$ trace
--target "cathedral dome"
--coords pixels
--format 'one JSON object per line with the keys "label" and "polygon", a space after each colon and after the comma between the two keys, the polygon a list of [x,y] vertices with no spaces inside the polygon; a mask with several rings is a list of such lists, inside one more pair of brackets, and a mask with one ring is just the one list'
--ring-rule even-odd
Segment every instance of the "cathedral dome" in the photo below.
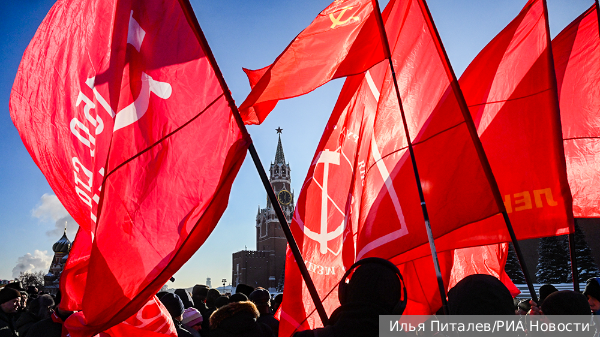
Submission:
{"label": "cathedral dome", "polygon": [[71,241],[67,238],[66,234],[66,230],[65,232],[61,238],[53,245],[53,251],[56,253],[69,253],[71,246]]}

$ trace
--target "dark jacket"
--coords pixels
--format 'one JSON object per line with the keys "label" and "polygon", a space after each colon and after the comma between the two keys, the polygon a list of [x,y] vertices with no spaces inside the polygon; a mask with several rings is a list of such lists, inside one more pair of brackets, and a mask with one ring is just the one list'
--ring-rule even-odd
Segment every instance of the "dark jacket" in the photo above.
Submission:
{"label": "dark jacket", "polygon": [[193,334],[189,331],[187,327],[183,326],[183,325],[180,321],[174,320],[173,319],[174,323],[178,337],[193,337]]}
{"label": "dark jacket", "polygon": [[30,312],[28,311],[24,311],[16,322],[15,327],[19,334],[19,337],[24,337],[28,336],[28,332],[31,327],[36,323],[40,321],[40,319]]}
{"label": "dark jacket", "polygon": [[[392,313],[379,306],[375,305],[360,303],[348,304],[340,307],[332,313],[329,323],[326,327],[313,330],[306,330],[295,333],[293,337],[356,337],[363,337],[378,336],[379,322],[379,315],[389,315]],[[404,336],[403,333],[398,336]]]}
{"label": "dark jacket", "polygon": [[8,314],[4,313],[0,308],[0,337],[12,337],[17,336],[14,319],[13,315]]}
{"label": "dark jacket", "polygon": [[215,311],[210,318],[210,337],[235,337],[239,336],[250,337],[274,337],[272,330],[268,325],[256,322],[259,315],[258,311],[253,303],[249,301],[243,301],[241,302],[234,302],[224,306]]}
{"label": "dark jacket", "polygon": [[28,332],[27,337],[61,337],[62,331],[62,324],[53,321],[52,318],[46,318],[34,324],[29,328]]}
{"label": "dark jacket", "polygon": [[265,324],[269,326],[276,337],[278,336],[279,325],[279,321],[274,317],[273,313],[263,313],[257,318],[257,322]]}

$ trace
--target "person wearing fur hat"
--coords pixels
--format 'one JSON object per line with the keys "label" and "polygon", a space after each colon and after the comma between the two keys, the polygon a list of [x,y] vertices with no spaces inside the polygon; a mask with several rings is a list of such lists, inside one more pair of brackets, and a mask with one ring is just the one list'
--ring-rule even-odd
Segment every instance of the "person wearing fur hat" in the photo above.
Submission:
{"label": "person wearing fur hat", "polygon": [[0,337],[9,337],[18,336],[15,326],[14,315],[18,310],[20,305],[21,295],[20,291],[13,288],[4,287],[0,292]]}
{"label": "person wearing fur hat", "polygon": [[182,324],[183,315],[185,310],[184,305],[180,298],[177,294],[172,293],[168,293],[159,298],[160,300],[170,314],[174,322],[177,334],[180,337],[193,337],[192,333],[185,327]]}
{"label": "person wearing fur hat", "polygon": [[216,310],[210,317],[210,337],[275,337],[270,327],[265,324],[256,321],[259,316],[258,308],[250,301],[242,301],[240,302],[232,302]]}
{"label": "person wearing fur hat", "polygon": [[270,303],[271,298],[268,290],[261,287],[259,287],[250,294],[249,298],[256,306],[260,314],[257,321],[268,325],[272,330],[275,336],[278,336],[279,322],[274,316],[275,315],[271,312]]}

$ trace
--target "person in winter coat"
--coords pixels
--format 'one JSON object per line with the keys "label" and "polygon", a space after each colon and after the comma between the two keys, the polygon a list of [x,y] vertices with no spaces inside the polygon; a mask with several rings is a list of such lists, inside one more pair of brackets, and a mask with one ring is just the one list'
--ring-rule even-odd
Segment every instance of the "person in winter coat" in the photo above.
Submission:
{"label": "person in winter coat", "polygon": [[194,302],[191,295],[187,290],[183,289],[177,289],[173,292],[178,295],[182,301],[185,309],[192,307],[194,307]]}
{"label": "person in winter coat", "polygon": [[45,294],[37,297],[30,301],[26,311],[23,313],[17,321],[15,326],[19,334],[19,337],[26,337],[31,326],[40,321],[44,319],[50,318],[54,310],[54,300],[51,295]]}
{"label": "person in winter coat", "polygon": [[600,278],[591,278],[587,280],[586,287],[583,293],[587,298],[592,312],[595,315],[600,315]]}
{"label": "person in winter coat", "polygon": [[182,325],[183,314],[185,310],[183,303],[177,294],[171,293],[167,293],[160,298],[160,300],[163,304],[170,314],[172,318],[175,325],[176,331],[179,337],[193,337],[192,333],[188,329]]}
{"label": "person in winter coat", "polygon": [[591,278],[587,280],[586,287],[583,293],[587,298],[591,311],[593,315],[593,321],[594,327],[596,331],[594,337],[600,337],[600,278]]}
{"label": "person in winter coat", "polygon": [[478,274],[474,274],[466,277],[457,283],[448,293],[448,308],[450,315],[513,315],[515,314],[512,296],[504,284],[496,278],[490,275]]}
{"label": "person in winter coat", "polygon": [[14,316],[18,310],[20,305],[21,295],[19,291],[15,289],[4,287],[0,292],[0,337],[14,337],[18,336],[15,325]]}
{"label": "person in winter coat", "polygon": [[200,285],[198,284],[193,287],[192,293],[192,297],[194,304],[194,306],[203,316],[208,309],[208,308],[205,303],[205,302],[209,288],[209,287],[205,285]]}
{"label": "person in winter coat", "polygon": [[270,306],[270,294],[268,290],[259,287],[250,294],[250,299],[256,306],[260,314],[257,321],[268,325],[272,330],[275,336],[278,336],[279,325],[279,321],[275,319],[274,315],[271,311]]}
{"label": "person in winter coat", "polygon": [[27,337],[66,337],[68,334],[68,332],[64,325],[65,320],[74,312],[61,310],[62,309],[58,308],[52,314],[49,318],[44,319],[32,325],[29,329],[27,333]]}
{"label": "person in winter coat", "polygon": [[[340,306],[332,314],[326,327],[312,330],[306,330],[294,333],[294,337],[362,337],[379,336],[379,315],[401,315],[406,304],[406,293],[402,291],[403,286],[399,270],[391,263],[385,260],[377,258],[369,258],[359,261],[349,269],[340,283],[339,291]],[[346,285],[345,279],[353,269],[354,273]]]}
{"label": "person in winter coat", "polygon": [[577,292],[568,290],[554,292],[547,296],[542,303],[541,310],[544,315],[590,315],[590,308],[585,296]]}
{"label": "person in winter coat", "polygon": [[256,321],[259,316],[258,308],[250,301],[242,301],[240,302],[232,302],[216,310],[210,317],[210,337],[274,337],[272,330],[267,325]]}
{"label": "person in winter coat", "polygon": [[191,307],[185,309],[183,316],[182,323],[194,337],[201,337],[202,326],[203,318],[199,311],[196,308]]}
{"label": "person in winter coat", "polygon": [[207,291],[206,303],[207,309],[203,314],[202,312],[203,318],[202,329],[204,330],[204,334],[210,336],[210,317],[216,309],[216,301],[221,295],[217,289],[212,288]]}

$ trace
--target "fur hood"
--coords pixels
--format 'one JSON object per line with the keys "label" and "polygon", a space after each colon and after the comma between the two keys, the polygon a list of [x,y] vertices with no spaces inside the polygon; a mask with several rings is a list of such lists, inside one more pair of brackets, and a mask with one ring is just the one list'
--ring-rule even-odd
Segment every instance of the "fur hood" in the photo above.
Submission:
{"label": "fur hood", "polygon": [[259,316],[259,312],[256,307],[254,303],[250,301],[244,301],[240,302],[236,302],[230,303],[214,311],[209,320],[210,322],[210,328],[213,329],[217,328],[225,319],[230,318],[234,316],[239,313],[247,313],[251,314],[254,318],[255,321]]}

